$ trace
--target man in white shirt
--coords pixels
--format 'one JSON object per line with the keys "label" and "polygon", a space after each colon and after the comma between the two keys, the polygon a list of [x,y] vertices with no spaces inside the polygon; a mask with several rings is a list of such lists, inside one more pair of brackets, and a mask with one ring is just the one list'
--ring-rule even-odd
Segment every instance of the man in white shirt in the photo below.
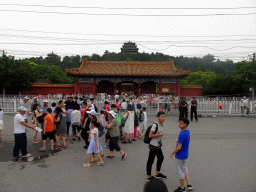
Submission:
{"label": "man in white shirt", "polygon": [[32,155],[28,153],[27,152],[27,140],[25,126],[34,130],[34,127],[31,126],[26,123],[23,115],[28,111],[24,106],[21,106],[19,109],[19,113],[16,114],[14,118],[14,130],[15,144],[13,150],[13,156],[14,160],[17,160],[19,156],[19,152],[21,149],[22,155],[22,157],[29,157]]}
{"label": "man in white shirt", "polygon": [[71,125],[73,133],[73,140],[76,140],[76,130],[78,134],[78,139],[80,142],[80,138],[81,122],[81,114],[79,110],[78,112],[78,106],[74,105],[73,108],[73,110],[71,114]]}
{"label": "man in white shirt", "polygon": [[241,110],[242,116],[243,118],[244,110],[247,109],[247,115],[249,115],[249,109],[248,105],[249,101],[248,103],[249,99],[248,101],[245,96],[244,96],[242,100],[241,101]]}
{"label": "man in white shirt", "polygon": [[20,107],[22,107],[22,106],[26,108],[27,109],[26,113],[23,114],[23,116],[26,124],[27,122],[28,124],[27,116],[30,116],[30,113],[28,111],[28,103],[27,103],[29,99],[28,97],[25,97],[24,100],[25,101],[20,103]]}

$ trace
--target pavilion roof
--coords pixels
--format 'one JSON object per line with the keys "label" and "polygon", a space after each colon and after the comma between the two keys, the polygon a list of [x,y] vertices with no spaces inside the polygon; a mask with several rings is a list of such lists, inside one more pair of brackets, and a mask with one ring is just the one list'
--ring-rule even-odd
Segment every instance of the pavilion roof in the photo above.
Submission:
{"label": "pavilion roof", "polygon": [[66,73],[75,76],[157,76],[167,76],[171,77],[182,76],[186,76],[190,74],[190,71],[179,70],[175,68],[173,61],[171,59],[167,62],[135,62],[113,61],[87,61],[87,59],[84,59],[82,64],[80,68],[72,69],[66,69]]}

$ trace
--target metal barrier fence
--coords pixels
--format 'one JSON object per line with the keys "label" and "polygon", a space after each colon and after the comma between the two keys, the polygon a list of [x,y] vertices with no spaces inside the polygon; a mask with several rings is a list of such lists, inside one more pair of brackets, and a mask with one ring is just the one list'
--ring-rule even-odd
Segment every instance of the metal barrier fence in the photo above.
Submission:
{"label": "metal barrier fence", "polygon": [[[197,97],[197,108],[198,114],[241,114],[241,98],[215,98]],[[4,113],[16,113],[19,107],[21,102],[23,102],[25,96],[8,96],[4,98],[0,96],[0,105]],[[164,110],[165,103],[160,101],[158,102],[151,102],[146,104],[147,110],[146,110],[148,115],[156,115],[159,110]],[[43,102],[46,98],[48,101],[49,108],[54,101],[58,105],[59,100],[65,101],[68,96],[58,95],[47,95],[37,99],[41,106],[43,105]],[[168,111],[175,115],[179,113],[178,101],[179,97],[175,97],[175,101],[167,103],[168,107]],[[104,107],[104,100],[95,100],[94,104],[95,104],[99,111]],[[249,101],[248,105],[250,113],[255,113],[255,102]],[[27,104],[30,112],[33,99],[31,99],[37,95],[29,95],[29,100]],[[188,97],[188,111],[190,111],[191,105]],[[222,109],[219,108],[220,101],[222,104]],[[111,103],[114,103],[114,100],[112,100]]]}

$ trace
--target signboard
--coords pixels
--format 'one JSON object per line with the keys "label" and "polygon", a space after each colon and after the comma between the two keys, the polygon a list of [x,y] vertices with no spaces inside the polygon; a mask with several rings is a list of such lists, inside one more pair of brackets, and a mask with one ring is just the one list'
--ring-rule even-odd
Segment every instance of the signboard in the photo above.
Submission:
{"label": "signboard", "polygon": [[162,92],[165,93],[169,92],[169,88],[162,88]]}

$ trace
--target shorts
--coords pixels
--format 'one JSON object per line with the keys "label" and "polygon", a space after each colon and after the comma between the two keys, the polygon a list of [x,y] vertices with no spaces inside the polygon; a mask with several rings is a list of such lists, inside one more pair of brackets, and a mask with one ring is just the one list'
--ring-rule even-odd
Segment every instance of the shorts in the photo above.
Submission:
{"label": "shorts", "polygon": [[51,140],[55,139],[54,138],[54,132],[56,131],[51,131],[53,132],[44,132],[46,133],[42,135],[42,140],[46,140],[48,138]]}
{"label": "shorts", "polygon": [[122,112],[127,112],[127,109],[122,109]]}
{"label": "shorts", "polygon": [[114,151],[114,148],[116,151],[120,151],[121,149],[118,143],[119,139],[119,136],[115,137],[110,137],[109,147],[110,151]]}
{"label": "shorts", "polygon": [[183,160],[175,158],[176,165],[177,169],[177,173],[178,173],[180,179],[185,179],[185,174],[189,172],[188,171],[187,167],[185,163],[186,163],[186,160]]}

